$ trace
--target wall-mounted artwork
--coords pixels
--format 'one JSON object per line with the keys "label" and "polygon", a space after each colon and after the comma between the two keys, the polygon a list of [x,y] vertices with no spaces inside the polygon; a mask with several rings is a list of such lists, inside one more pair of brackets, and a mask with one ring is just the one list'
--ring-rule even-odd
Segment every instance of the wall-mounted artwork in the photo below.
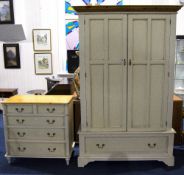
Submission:
{"label": "wall-mounted artwork", "polygon": [[72,16],[77,15],[77,13],[73,8],[72,6],[83,6],[87,5],[91,3],[91,0],[65,0],[65,10],[66,18],[75,18]]}
{"label": "wall-mounted artwork", "polygon": [[19,44],[3,44],[4,58],[5,69],[6,68],[12,69],[16,68],[20,68],[20,59],[19,48]]}
{"label": "wall-mounted artwork", "polygon": [[49,29],[33,29],[32,33],[33,37],[33,45],[34,51],[51,51],[51,30]]}
{"label": "wall-mounted artwork", "polygon": [[13,0],[0,0],[0,24],[14,24],[14,15],[13,4]]}
{"label": "wall-mounted artwork", "polygon": [[48,74],[52,74],[52,54],[50,53],[36,53],[34,54],[35,66],[35,74],[40,75]]}
{"label": "wall-mounted artwork", "polygon": [[101,5],[123,5],[123,0],[96,0],[96,4]]}
{"label": "wall-mounted artwork", "polygon": [[79,24],[78,20],[66,20],[66,44],[67,50],[78,50],[79,48]]}
{"label": "wall-mounted artwork", "polygon": [[67,50],[79,50],[79,28],[78,15],[75,11],[72,6],[83,6],[91,4],[107,5],[123,5],[123,0],[65,0],[65,7],[66,31],[66,44]]}

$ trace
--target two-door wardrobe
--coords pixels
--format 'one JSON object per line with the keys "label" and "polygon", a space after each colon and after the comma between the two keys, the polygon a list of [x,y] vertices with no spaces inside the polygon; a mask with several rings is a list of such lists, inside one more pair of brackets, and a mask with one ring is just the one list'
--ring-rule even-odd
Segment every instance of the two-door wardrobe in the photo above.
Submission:
{"label": "two-door wardrobe", "polygon": [[172,101],[174,81],[175,38],[176,26],[176,13],[182,7],[179,5],[162,6],[158,5],[148,6],[125,6],[75,6],[74,9],[79,13],[80,33],[80,67],[81,97],[81,128],[79,135],[80,154],[78,160],[78,166],[83,167],[89,162],[93,161],[108,160],[155,160],[162,161],[169,166],[174,166],[173,147],[174,131],[172,128]]}

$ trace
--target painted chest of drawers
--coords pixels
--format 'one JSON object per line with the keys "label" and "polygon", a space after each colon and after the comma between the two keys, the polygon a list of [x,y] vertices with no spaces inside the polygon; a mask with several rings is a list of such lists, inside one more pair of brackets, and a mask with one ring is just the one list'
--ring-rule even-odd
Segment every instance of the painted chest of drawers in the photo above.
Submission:
{"label": "painted chest of drawers", "polygon": [[40,95],[24,95],[20,96],[18,95],[8,99],[8,100],[3,103],[4,115],[4,127],[6,150],[6,156],[8,161],[11,162],[11,157],[19,157],[42,158],[65,158],[68,166],[70,158],[72,152],[73,144],[73,96],[69,95],[65,96],[57,95],[46,95],[48,96]]}

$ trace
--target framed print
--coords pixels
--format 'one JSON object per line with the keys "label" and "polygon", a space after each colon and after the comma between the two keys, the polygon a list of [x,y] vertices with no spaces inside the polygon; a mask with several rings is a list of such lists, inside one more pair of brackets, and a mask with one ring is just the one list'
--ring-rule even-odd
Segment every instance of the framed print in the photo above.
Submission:
{"label": "framed print", "polygon": [[51,51],[51,30],[49,29],[33,29],[32,33],[33,35],[33,45],[34,51]]}
{"label": "framed print", "polygon": [[3,44],[4,58],[5,69],[6,68],[20,68],[20,59],[19,48],[19,44]]}
{"label": "framed print", "polygon": [[0,0],[0,24],[14,24],[14,15],[13,4],[13,0]]}
{"label": "framed print", "polygon": [[41,75],[46,74],[52,74],[52,54],[50,53],[36,53],[34,54],[35,66],[35,74]]}

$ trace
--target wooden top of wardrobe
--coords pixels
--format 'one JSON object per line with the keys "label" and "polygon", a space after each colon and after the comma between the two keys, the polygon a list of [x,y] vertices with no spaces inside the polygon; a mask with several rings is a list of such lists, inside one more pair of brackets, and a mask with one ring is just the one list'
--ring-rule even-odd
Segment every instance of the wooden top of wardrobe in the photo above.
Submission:
{"label": "wooden top of wardrobe", "polygon": [[72,101],[73,95],[16,95],[12,97],[2,102],[2,103],[7,104],[35,104],[33,103],[42,104],[66,104],[70,103],[71,99]]}
{"label": "wooden top of wardrobe", "polygon": [[176,12],[183,6],[181,5],[131,5],[113,6],[99,6],[101,5],[92,6],[88,5],[90,6],[73,6],[74,9],[78,12]]}

